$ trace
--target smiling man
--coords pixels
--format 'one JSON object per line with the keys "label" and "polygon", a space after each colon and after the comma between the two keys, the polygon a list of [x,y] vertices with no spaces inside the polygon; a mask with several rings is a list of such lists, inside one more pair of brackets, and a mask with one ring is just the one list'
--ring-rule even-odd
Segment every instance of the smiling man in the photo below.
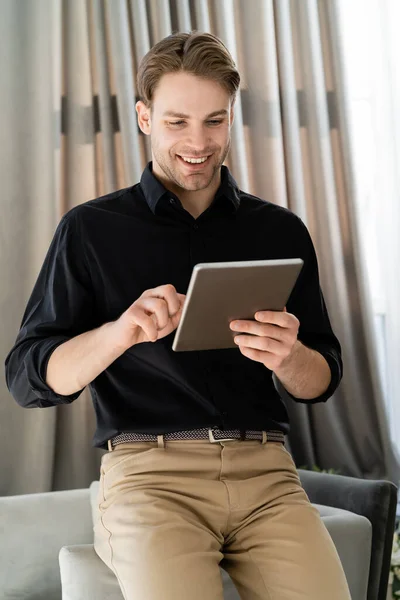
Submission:
{"label": "smiling man", "polygon": [[[230,148],[230,132],[233,120],[233,104],[234,100],[218,81],[206,79],[184,71],[165,73],[160,79],[152,101],[146,98],[136,104],[140,128],[146,134],[151,135],[152,157],[152,172],[165,187],[177,195],[184,208],[196,218],[207,209],[213,200],[221,181],[221,168]],[[178,111],[173,108],[178,106],[182,109]]]}
{"label": "smiling man", "polygon": [[[139,101],[136,106],[140,130],[151,137],[152,158],[136,185],[79,205],[67,213],[60,222],[24,314],[20,333],[6,360],[7,384],[19,405],[45,408],[75,401],[89,384],[98,423],[93,445],[109,450],[102,457],[97,517],[94,528],[96,553],[115,573],[125,600],[223,600],[219,564],[229,572],[243,600],[351,600],[337,551],[317,511],[304,492],[295,465],[284,444],[290,423],[284,402],[325,402],[341,382],[342,366],[340,345],[332,330],[319,283],[317,259],[308,231],[299,218],[288,210],[242,191],[224,163],[229,150],[240,76],[230,54],[219,39],[207,33],[176,33],[157,43],[143,59],[138,72]],[[253,320],[232,322],[237,349],[173,353],[172,343],[194,265],[203,262],[288,258],[303,258],[304,266],[284,312],[260,311]]]}

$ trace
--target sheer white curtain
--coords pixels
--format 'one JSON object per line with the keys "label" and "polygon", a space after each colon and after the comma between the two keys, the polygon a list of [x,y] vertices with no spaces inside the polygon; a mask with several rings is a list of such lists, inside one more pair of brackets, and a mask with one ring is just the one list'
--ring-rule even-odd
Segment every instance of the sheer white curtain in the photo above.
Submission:
{"label": "sheer white curtain", "polygon": [[348,95],[353,158],[357,192],[356,202],[364,254],[367,260],[368,283],[372,298],[380,369],[392,440],[400,450],[400,263],[400,40],[399,32],[400,20],[400,1],[393,0],[340,0],[340,12],[344,46],[346,58],[345,69]]}

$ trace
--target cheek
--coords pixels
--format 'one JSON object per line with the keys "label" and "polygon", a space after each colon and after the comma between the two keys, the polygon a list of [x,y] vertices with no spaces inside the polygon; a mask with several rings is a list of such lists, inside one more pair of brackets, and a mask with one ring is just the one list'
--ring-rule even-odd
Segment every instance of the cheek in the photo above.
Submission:
{"label": "cheek", "polygon": [[166,131],[161,134],[157,139],[158,146],[166,151],[171,150],[176,146],[177,147],[181,141],[182,136],[177,132]]}
{"label": "cheek", "polygon": [[166,148],[178,142],[180,137],[178,132],[173,131],[163,128],[157,128],[157,130],[152,130],[151,136],[151,140],[152,144],[155,143],[158,147],[162,148]]}
{"label": "cheek", "polygon": [[228,128],[225,129],[220,131],[214,138],[217,143],[222,147],[224,147],[228,144],[230,137],[230,132]]}

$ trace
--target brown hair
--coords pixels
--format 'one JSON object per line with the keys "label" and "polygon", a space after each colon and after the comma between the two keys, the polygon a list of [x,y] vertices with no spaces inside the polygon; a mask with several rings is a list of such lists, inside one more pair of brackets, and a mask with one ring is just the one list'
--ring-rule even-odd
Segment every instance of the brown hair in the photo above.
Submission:
{"label": "brown hair", "polygon": [[137,77],[137,85],[139,97],[147,106],[151,108],[155,90],[162,76],[168,73],[182,71],[220,83],[226,90],[234,102],[240,83],[240,76],[232,57],[222,41],[217,37],[209,33],[193,31],[189,33],[178,32],[168,36],[153,46],[143,58],[139,66]]}

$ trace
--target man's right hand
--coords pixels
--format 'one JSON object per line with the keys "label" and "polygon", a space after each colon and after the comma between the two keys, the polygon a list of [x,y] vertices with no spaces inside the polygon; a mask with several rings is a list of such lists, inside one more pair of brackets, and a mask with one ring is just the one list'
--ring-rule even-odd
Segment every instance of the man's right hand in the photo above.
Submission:
{"label": "man's right hand", "polygon": [[178,294],[173,285],[164,285],[154,289],[146,290],[116,321],[108,322],[94,330],[88,331],[66,341],[55,348],[51,355],[47,365],[46,376],[46,384],[56,393],[62,395],[70,395],[82,389],[91,382],[130,347],[136,344],[144,342],[155,341],[168,335],[178,326],[182,313],[183,306],[186,296],[182,294]]}
{"label": "man's right hand", "polygon": [[182,314],[183,306],[186,296],[178,293],[173,285],[169,284],[152,289],[146,290],[120,317],[114,324],[117,332],[117,338],[122,347],[129,348],[134,345],[145,342],[154,342],[168,335],[177,328]]}

